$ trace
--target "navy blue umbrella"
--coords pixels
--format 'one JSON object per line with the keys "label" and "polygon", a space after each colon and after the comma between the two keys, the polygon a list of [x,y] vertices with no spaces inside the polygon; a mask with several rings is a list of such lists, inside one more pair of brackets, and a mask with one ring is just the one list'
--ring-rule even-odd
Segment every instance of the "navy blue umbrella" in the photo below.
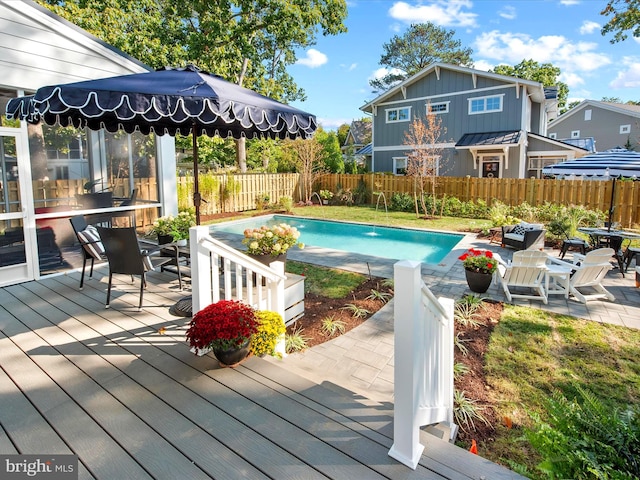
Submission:
{"label": "navy blue umbrella", "polygon": [[200,135],[240,138],[309,138],[317,128],[315,116],[242,87],[189,65],[184,68],[163,68],[155,71],[59,85],[41,87],[34,95],[12,99],[7,106],[7,117],[22,119],[32,123],[43,121],[50,125],[56,124],[114,132],[121,129],[129,133],[136,131],[146,134],[153,132],[159,135],[193,134],[194,160],[194,201],[198,225],[201,199],[198,186],[198,158],[196,137]]}

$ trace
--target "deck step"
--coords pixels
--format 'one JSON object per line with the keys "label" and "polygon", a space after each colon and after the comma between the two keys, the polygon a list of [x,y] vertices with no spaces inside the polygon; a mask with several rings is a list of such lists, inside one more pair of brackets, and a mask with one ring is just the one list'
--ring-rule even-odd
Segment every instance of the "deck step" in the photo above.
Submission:
{"label": "deck step", "polygon": [[[377,402],[339,386],[328,382],[318,384],[291,372],[273,362],[263,360],[259,362],[250,361],[242,365],[242,372],[253,377],[260,377],[272,388],[276,388],[281,393],[303,403],[308,407],[354,430],[383,447],[385,453],[391,448],[393,441],[393,404],[386,402]],[[451,435],[450,428],[444,425],[435,425],[421,431],[421,442],[426,446],[418,466],[438,473],[442,478],[455,479],[477,479],[483,477],[489,479],[523,479],[525,478],[508,469],[459,447],[448,441]],[[402,468],[409,469],[403,464]]]}

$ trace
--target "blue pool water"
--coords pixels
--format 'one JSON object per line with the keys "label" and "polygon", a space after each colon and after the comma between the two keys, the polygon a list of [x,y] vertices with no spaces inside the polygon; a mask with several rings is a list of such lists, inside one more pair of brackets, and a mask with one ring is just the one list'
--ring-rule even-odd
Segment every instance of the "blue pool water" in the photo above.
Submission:
{"label": "blue pool water", "polygon": [[309,246],[314,246],[398,260],[412,260],[430,264],[438,264],[457,244],[462,239],[463,235],[411,229],[387,227],[274,215],[259,217],[241,221],[217,224],[211,226],[212,233],[216,231],[242,235],[245,229],[284,223],[294,226],[301,232],[299,241]]}

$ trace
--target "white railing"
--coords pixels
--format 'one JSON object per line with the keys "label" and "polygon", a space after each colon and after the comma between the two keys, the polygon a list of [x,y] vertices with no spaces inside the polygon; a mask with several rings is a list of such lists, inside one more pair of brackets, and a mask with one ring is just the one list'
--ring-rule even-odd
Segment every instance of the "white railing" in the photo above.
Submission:
{"label": "white railing", "polygon": [[190,229],[191,274],[192,288],[192,308],[194,314],[210,304],[221,300],[241,300],[257,309],[275,311],[285,318],[285,275],[283,262],[273,262],[269,267],[211,237],[207,226],[197,226]]}
{"label": "white railing", "polygon": [[415,470],[424,448],[419,440],[420,426],[444,422],[449,422],[453,436],[458,428],[453,424],[454,304],[452,299],[436,298],[422,280],[420,262],[402,261],[394,265],[394,428],[394,442],[389,452],[390,456]]}

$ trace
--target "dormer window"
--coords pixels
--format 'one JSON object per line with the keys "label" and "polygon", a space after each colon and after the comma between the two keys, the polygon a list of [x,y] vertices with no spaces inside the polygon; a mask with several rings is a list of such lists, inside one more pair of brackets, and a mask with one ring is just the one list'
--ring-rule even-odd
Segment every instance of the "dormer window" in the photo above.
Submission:
{"label": "dormer window", "polygon": [[402,108],[388,109],[386,111],[386,122],[388,123],[403,122],[410,121],[411,113],[411,107],[400,107]]}

